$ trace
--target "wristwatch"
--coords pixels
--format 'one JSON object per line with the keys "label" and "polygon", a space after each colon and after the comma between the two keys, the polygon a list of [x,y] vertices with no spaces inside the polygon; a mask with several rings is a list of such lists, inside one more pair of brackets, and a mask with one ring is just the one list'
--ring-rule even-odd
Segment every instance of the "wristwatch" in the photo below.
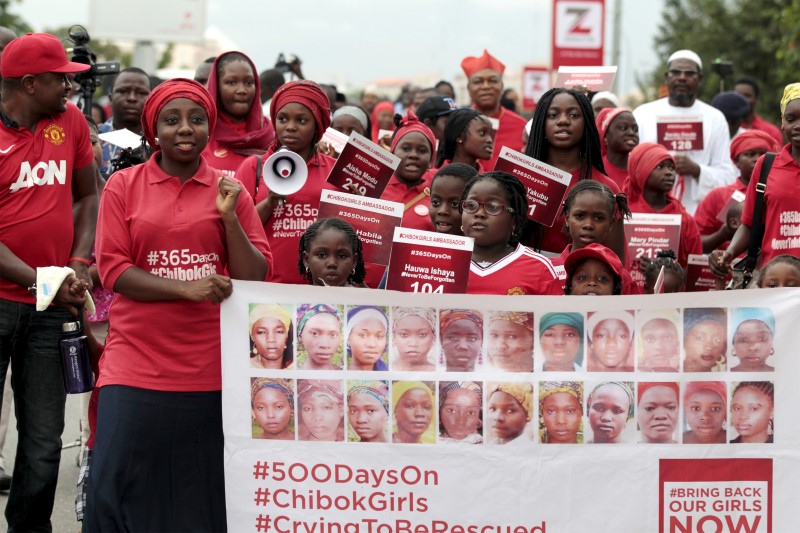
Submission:
{"label": "wristwatch", "polygon": [[37,295],[37,288],[36,283],[33,283],[33,284],[28,287],[27,286],[27,290],[32,296],[36,297]]}

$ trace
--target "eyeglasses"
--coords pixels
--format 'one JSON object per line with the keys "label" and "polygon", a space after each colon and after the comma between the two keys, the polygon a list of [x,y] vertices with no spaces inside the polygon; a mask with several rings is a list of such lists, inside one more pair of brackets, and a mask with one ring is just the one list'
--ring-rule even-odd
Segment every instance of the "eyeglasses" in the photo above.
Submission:
{"label": "eyeglasses", "polygon": [[461,202],[461,207],[463,211],[469,214],[475,214],[482,206],[485,213],[488,215],[496,216],[501,214],[505,210],[511,213],[515,213],[514,209],[503,204],[495,202],[480,202],[473,200],[465,200]]}
{"label": "eyeglasses", "polygon": [[692,78],[697,77],[700,73],[696,71],[686,70],[680,70],[674,69],[672,70],[668,70],[667,73],[670,77],[680,77],[682,74],[688,78]]}

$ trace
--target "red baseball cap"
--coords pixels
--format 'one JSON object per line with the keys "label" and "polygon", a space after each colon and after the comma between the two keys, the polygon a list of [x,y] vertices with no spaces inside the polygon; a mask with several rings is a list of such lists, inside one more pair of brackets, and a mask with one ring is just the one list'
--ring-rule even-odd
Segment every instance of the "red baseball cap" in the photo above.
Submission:
{"label": "red baseball cap", "polygon": [[29,33],[11,41],[3,51],[0,66],[0,75],[4,78],[13,78],[50,72],[57,73],[74,73],[83,72],[89,69],[89,65],[69,61],[61,41],[55,36],[44,33]]}
{"label": "red baseball cap", "polygon": [[564,267],[568,276],[571,275],[576,263],[584,259],[591,258],[598,260],[608,265],[611,269],[618,277],[622,276],[623,267],[621,262],[615,253],[608,248],[600,244],[592,243],[580,249],[570,252],[565,261]]}

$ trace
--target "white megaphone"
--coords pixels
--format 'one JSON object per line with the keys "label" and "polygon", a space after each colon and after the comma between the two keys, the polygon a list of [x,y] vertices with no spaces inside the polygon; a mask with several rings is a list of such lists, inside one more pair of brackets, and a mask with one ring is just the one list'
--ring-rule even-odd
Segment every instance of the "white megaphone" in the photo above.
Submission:
{"label": "white megaphone", "polygon": [[264,162],[262,172],[263,181],[270,191],[280,195],[285,196],[298,192],[304,185],[308,176],[308,172],[306,163],[301,156],[285,147],[281,147]]}

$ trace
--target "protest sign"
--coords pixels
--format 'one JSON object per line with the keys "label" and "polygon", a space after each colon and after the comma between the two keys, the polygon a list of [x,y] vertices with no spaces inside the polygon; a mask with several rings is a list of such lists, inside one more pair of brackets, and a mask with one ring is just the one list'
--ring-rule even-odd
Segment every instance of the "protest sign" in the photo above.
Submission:
{"label": "protest sign", "polygon": [[354,131],[350,136],[329,174],[327,181],[331,184],[353,194],[375,198],[379,198],[392,176],[400,161],[398,157],[390,153],[361,135]]}
{"label": "protest sign", "polygon": [[470,264],[474,242],[472,238],[399,227],[395,230],[388,276],[387,289],[409,292],[452,293],[465,293],[468,284]]}
{"label": "protest sign", "polygon": [[702,116],[678,115],[680,116],[663,116],[657,117],[657,143],[671,151],[682,152],[700,150],[704,149],[703,123]]}
{"label": "protest sign", "polygon": [[624,232],[627,245],[627,255],[628,263],[626,267],[632,278],[640,287],[644,287],[644,277],[640,267],[640,259],[656,260],[658,252],[672,248],[677,257],[680,241],[680,235],[681,215],[641,213],[633,213],[631,218],[624,221]]}
{"label": "protest sign", "polygon": [[554,87],[558,87],[592,92],[609,91],[612,89],[615,76],[617,72],[617,66],[597,66],[593,67],[589,66],[576,67],[572,66],[561,66],[558,71]]}

